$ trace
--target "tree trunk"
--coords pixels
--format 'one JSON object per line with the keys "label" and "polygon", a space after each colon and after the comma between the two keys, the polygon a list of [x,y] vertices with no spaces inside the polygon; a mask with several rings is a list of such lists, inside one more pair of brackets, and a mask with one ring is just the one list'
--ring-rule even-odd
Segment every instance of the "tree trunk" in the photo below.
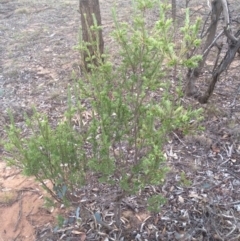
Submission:
{"label": "tree trunk", "polygon": [[[207,103],[208,99],[212,94],[215,86],[222,72],[226,70],[230,65],[234,58],[236,53],[240,51],[240,29],[233,35],[231,27],[231,22],[230,13],[228,8],[228,4],[227,0],[212,0],[211,22],[210,26],[207,31],[207,38],[205,44],[203,48],[203,57],[202,61],[200,61],[198,66],[194,69],[190,69],[188,72],[187,79],[186,94],[195,98],[201,103]],[[206,91],[203,95],[196,90],[195,83],[200,74],[205,63],[209,52],[211,48],[215,45],[221,52],[221,48],[216,42],[220,36],[224,34],[227,38],[228,50],[219,65],[218,62],[220,52],[218,53],[212,73],[212,79]],[[223,28],[220,33],[216,37],[217,26],[219,18],[222,13],[224,19]]]}
{"label": "tree trunk", "polygon": [[[96,65],[98,65],[102,60],[102,56],[104,49],[104,43],[103,39],[102,30],[96,31],[90,30],[90,27],[93,26],[98,25],[96,26],[101,26],[101,16],[100,9],[99,0],[79,0],[79,5],[81,17],[82,35],[82,41],[86,43],[90,43],[87,46],[87,50],[82,52],[82,60],[83,68],[85,68],[85,70],[90,71],[89,64],[90,63]],[[95,21],[96,19],[96,23],[94,23]]]}
{"label": "tree trunk", "polygon": [[176,18],[176,0],[172,0],[172,18],[175,26]]}
{"label": "tree trunk", "polygon": [[203,50],[203,56],[202,61],[200,61],[198,66],[194,69],[189,69],[188,75],[187,76],[186,95],[189,96],[195,96],[197,93],[196,86],[195,88],[195,83],[200,74],[205,63],[209,52],[211,48],[213,45],[212,44],[214,41],[215,36],[217,28],[219,18],[222,12],[222,5],[221,1],[215,0],[213,1],[212,2],[212,6],[211,23],[209,28],[207,31],[208,33],[206,41]]}
{"label": "tree trunk", "polygon": [[[198,101],[203,104],[203,103],[207,103],[207,102],[209,98],[213,92],[215,85],[219,78],[222,72],[226,70],[229,66],[233,60],[237,52],[239,51],[240,47],[240,39],[238,39],[238,41],[234,43],[231,43],[228,50],[220,64],[216,69],[213,74],[213,78],[210,84],[209,85],[207,90],[203,96],[198,97]],[[238,32],[240,33],[240,29]]]}

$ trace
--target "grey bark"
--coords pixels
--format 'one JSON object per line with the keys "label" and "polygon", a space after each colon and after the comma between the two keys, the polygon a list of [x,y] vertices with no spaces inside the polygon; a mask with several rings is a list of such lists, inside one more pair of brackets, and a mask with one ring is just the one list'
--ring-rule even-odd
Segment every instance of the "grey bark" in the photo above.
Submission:
{"label": "grey bark", "polygon": [[206,61],[209,52],[211,48],[208,47],[213,43],[213,42],[215,38],[218,22],[218,20],[221,14],[222,10],[222,6],[221,1],[216,0],[211,2],[212,3],[211,24],[208,30],[208,33],[207,38],[205,44],[203,48],[203,57],[202,61],[200,61],[198,66],[194,69],[189,69],[188,75],[187,76],[186,95],[189,96],[194,96],[198,93],[197,92],[195,85],[196,81],[198,78]]}
{"label": "grey bark", "polygon": [[240,37],[239,40],[236,42],[231,44],[228,50],[220,64],[216,69],[213,74],[213,77],[211,82],[208,87],[207,91],[205,92],[203,96],[200,96],[197,98],[200,103],[207,103],[208,100],[212,93],[213,93],[215,85],[219,79],[221,73],[227,69],[233,60],[236,54],[240,47]]}
{"label": "grey bark", "polygon": [[[226,70],[229,66],[233,60],[236,54],[240,49],[240,37],[239,39],[240,32],[240,28],[234,36],[232,32],[227,2],[227,0],[213,0],[212,2],[211,23],[208,32],[207,38],[202,52],[203,54],[203,59],[199,63],[198,67],[194,69],[190,69],[187,75],[186,95],[195,97],[200,103],[206,103],[210,97],[214,90],[214,88],[222,72]],[[212,75],[212,79],[210,83],[206,92],[202,95],[197,92],[195,85],[196,81],[201,73],[203,67],[207,59],[208,53],[215,44],[220,50],[222,47],[217,46],[216,42],[219,37],[224,34],[228,40],[228,49],[224,57],[218,66],[218,61],[219,53],[216,60]],[[224,26],[222,31],[216,36],[216,32],[219,19],[221,14],[223,14],[224,20]]]}
{"label": "grey bark", "polygon": [[[99,30],[97,34],[95,31],[91,31],[89,27],[94,26],[94,17],[96,20],[97,26],[101,26],[102,25],[101,20],[101,14],[100,9],[99,0],[79,0],[79,8],[81,16],[82,36],[82,41],[87,42],[85,43],[90,43],[88,46],[88,51],[83,52],[81,58],[82,56],[83,68],[84,66],[87,71],[91,70],[88,67],[89,62],[92,62],[87,60],[87,58],[95,56],[95,60],[93,61],[95,65],[98,65],[104,50],[104,43],[103,39],[102,30]],[[93,42],[97,43],[97,47]]]}

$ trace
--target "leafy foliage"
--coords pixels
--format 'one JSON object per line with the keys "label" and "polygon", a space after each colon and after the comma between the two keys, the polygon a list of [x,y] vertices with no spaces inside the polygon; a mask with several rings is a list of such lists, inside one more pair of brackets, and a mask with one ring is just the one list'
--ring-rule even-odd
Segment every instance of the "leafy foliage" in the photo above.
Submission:
{"label": "leafy foliage", "polygon": [[[41,182],[46,189],[58,200],[63,200],[66,195],[67,187],[73,189],[75,186],[84,185],[86,170],[86,154],[82,148],[81,150],[77,147],[84,144],[85,135],[78,135],[72,128],[69,122],[65,122],[59,123],[56,129],[52,128],[49,123],[47,117],[39,113],[36,112],[31,119],[26,118],[26,124],[31,134],[29,137],[21,138],[21,129],[17,128],[12,117],[12,122],[8,129],[8,141],[5,145],[6,150],[10,151],[13,157],[14,158],[8,159],[8,163],[19,167],[23,169],[24,174],[35,176],[37,180]],[[53,187],[53,191],[51,191],[44,181],[46,179],[51,181]]]}
{"label": "leafy foliage", "polygon": [[[143,0],[145,1],[137,1],[134,18],[131,26],[127,23],[118,21],[114,10],[115,31],[111,35],[119,47],[120,62],[116,64],[110,62],[108,56],[104,56],[104,63],[101,55],[98,60],[98,66],[91,62],[92,55],[88,57],[91,74],[85,72],[84,79],[79,81],[80,98],[87,98],[93,109],[93,117],[88,127],[93,130],[94,134],[90,140],[93,152],[93,156],[88,165],[102,176],[103,181],[111,180],[111,184],[120,185],[121,189],[128,194],[136,192],[148,184],[156,185],[161,184],[167,171],[163,150],[168,135],[172,130],[179,129],[187,131],[190,120],[200,117],[201,110],[186,110],[170,91],[176,87],[164,78],[166,73],[171,71],[176,64],[188,67],[196,64],[200,57],[196,55],[189,59],[186,58],[186,51],[179,56],[175,49],[175,45],[171,38],[172,20],[166,18],[167,5],[159,4],[160,17],[153,27],[149,28],[146,23],[145,14],[148,8],[155,6],[154,1]],[[183,40],[188,42],[188,46],[194,47],[196,36],[191,34],[199,27],[199,22],[189,29],[189,21],[186,21]],[[158,100],[151,97],[157,90],[162,99]],[[87,45],[83,43],[78,47],[82,51],[87,51]],[[188,36],[194,36],[190,42]],[[100,55],[95,54],[94,60]],[[119,177],[113,180],[112,176]]]}
{"label": "leafy foliage", "polygon": [[[16,127],[13,120],[8,129],[9,143],[4,147],[11,152],[14,157],[9,163],[23,168],[25,174],[35,176],[58,201],[68,200],[68,193],[84,185],[87,172],[98,173],[99,181],[119,187],[122,192],[121,198],[136,193],[147,185],[157,185],[162,184],[168,169],[164,155],[164,146],[168,139],[169,133],[177,128],[185,132],[189,131],[190,120],[200,120],[201,110],[184,109],[179,98],[179,86],[173,86],[165,76],[177,65],[184,66],[193,66],[199,60],[199,56],[187,59],[184,50],[179,55],[172,39],[172,21],[166,17],[167,5],[158,3],[160,18],[151,29],[146,23],[145,12],[156,5],[153,0],[137,0],[132,24],[119,22],[114,11],[115,30],[112,34],[113,39],[117,43],[120,57],[118,63],[113,63],[107,54],[100,56],[97,43],[87,43],[81,42],[77,48],[81,51],[87,51],[89,44],[95,47],[95,55],[87,59],[91,72],[84,71],[83,78],[78,81],[77,88],[74,86],[76,97],[79,101],[76,105],[70,107],[66,115],[68,121],[60,122],[56,128],[51,127],[46,116],[36,113],[31,119],[27,118],[26,123],[32,134],[28,137],[22,138],[20,129]],[[198,42],[196,36],[190,40],[191,32],[195,33],[199,23],[192,28],[185,27],[183,41],[188,41],[188,47],[194,47]],[[156,210],[163,201],[162,196],[153,196],[149,201],[150,210]],[[79,116],[79,129],[75,130],[70,122],[74,113]],[[45,179],[50,179],[54,187],[51,189],[44,184]],[[87,111],[91,113],[88,121],[84,121],[84,114]],[[94,25],[91,29],[98,33],[99,27]],[[89,105],[83,105],[82,100]],[[155,94],[161,98],[154,98]]]}

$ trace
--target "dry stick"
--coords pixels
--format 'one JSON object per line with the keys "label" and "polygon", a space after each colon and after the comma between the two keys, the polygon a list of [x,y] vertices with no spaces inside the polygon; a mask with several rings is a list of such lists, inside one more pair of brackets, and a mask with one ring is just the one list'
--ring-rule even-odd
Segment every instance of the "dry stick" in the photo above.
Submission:
{"label": "dry stick", "polygon": [[224,31],[223,29],[215,38],[205,51],[203,52],[203,56],[205,56],[213,46],[218,39],[219,38],[223,35]]}
{"label": "dry stick", "polygon": [[115,202],[115,206],[114,211],[116,217],[115,218],[118,229],[120,227],[121,213],[121,203],[123,196],[124,198],[125,193],[124,190],[121,194],[117,195]]}
{"label": "dry stick", "polygon": [[223,10],[224,20],[225,24],[224,28],[224,32],[228,39],[229,39],[233,42],[236,43],[238,40],[232,33],[230,25],[230,21],[229,17],[230,15],[227,3],[227,0],[220,0],[222,4]]}
{"label": "dry stick", "polygon": [[178,140],[186,147],[188,146],[178,137],[178,136],[174,131],[173,133]]}
{"label": "dry stick", "polygon": [[44,182],[38,175],[35,176],[37,180],[38,181],[43,185],[43,189],[44,187],[46,191],[47,189],[47,191],[54,199],[60,203],[61,203],[61,199],[59,198],[58,197]]}
{"label": "dry stick", "polygon": [[225,235],[225,239],[226,238],[232,234],[237,228],[237,226],[235,224],[233,228],[228,234]]}
{"label": "dry stick", "polygon": [[[176,0],[172,0],[172,14],[174,33],[173,40],[174,38],[174,44],[176,41],[176,30],[175,32],[176,28],[176,9],[177,11],[176,6]],[[173,80],[176,81],[177,79],[177,65],[174,65],[173,74]]]}
{"label": "dry stick", "polygon": [[14,11],[10,13],[4,17],[2,18],[5,19],[11,17],[15,12],[16,11]]}
{"label": "dry stick", "polygon": [[211,45],[215,38],[215,35],[217,28],[219,16],[221,15],[222,9],[222,5],[220,1],[215,2],[214,0],[212,3],[211,22],[211,24],[209,28],[207,38],[205,42],[205,44],[203,48],[203,54],[204,52],[203,58],[199,63],[197,67],[193,69],[189,69],[187,76],[187,80],[186,89],[185,91],[187,96],[192,96],[196,98],[197,98],[199,94],[196,88],[195,83],[199,76],[206,61],[207,57],[208,54],[210,50],[209,46]]}
{"label": "dry stick", "polygon": [[92,215],[94,220],[95,226],[96,228],[98,223],[99,224],[106,228],[107,229],[111,231],[115,229],[103,221],[101,220],[96,220],[96,218],[93,212],[89,209],[85,207],[84,208],[89,211]]}
{"label": "dry stick", "polygon": [[22,200],[21,198],[19,207],[20,209],[19,210],[18,217],[14,230],[14,232],[16,232],[19,225],[22,214]]}
{"label": "dry stick", "polygon": [[[13,241],[17,241],[19,236],[20,236],[21,233],[19,232],[17,236],[13,239]],[[3,241],[4,241],[4,240],[3,239]]]}
{"label": "dry stick", "polygon": [[50,9],[56,9],[52,7],[47,7],[45,8],[44,8],[37,10],[34,12],[32,13],[34,14],[38,13],[42,11],[44,11]]}
{"label": "dry stick", "polygon": [[218,52],[215,62],[213,69],[213,71],[216,69],[219,59],[222,49],[222,47],[223,45],[220,46],[216,44],[217,48],[218,48]]}
{"label": "dry stick", "polygon": [[230,107],[236,107],[236,100],[238,93],[239,95],[240,89],[240,84],[239,87],[238,87],[236,92],[235,95],[234,99],[230,105]]}
{"label": "dry stick", "polygon": [[207,90],[204,94],[203,96],[198,97],[198,101],[201,103],[206,103],[211,95],[218,80],[222,72],[227,69],[232,62],[234,58],[236,53],[240,47],[240,38],[237,43],[234,45],[230,46],[226,54],[218,67],[214,72],[213,75],[213,79],[210,84]]}
{"label": "dry stick", "polygon": [[208,87],[207,91],[205,92],[203,96],[198,96],[197,98],[200,103],[207,103],[208,99],[212,95],[215,85],[217,82],[222,72],[228,68],[232,62],[234,58],[236,53],[240,48],[240,39],[237,39],[238,35],[237,37],[238,31],[235,36],[233,36],[231,31],[229,19],[229,13],[226,0],[220,0],[223,9],[224,21],[225,23],[224,30],[223,30],[229,41],[229,47],[227,52],[220,64],[214,71],[214,72],[212,76],[212,80]]}
{"label": "dry stick", "polygon": [[27,218],[32,212],[34,208],[33,206],[31,210],[26,216]]}
{"label": "dry stick", "polygon": [[19,172],[16,172],[12,174],[6,175],[8,176],[3,176],[3,179],[6,179],[13,176],[20,174],[22,171],[17,171]]}
{"label": "dry stick", "polygon": [[202,30],[200,36],[202,39],[208,34],[209,30],[211,28],[211,24],[204,35],[203,32],[204,34],[204,31],[205,27],[209,18],[211,14],[211,11],[209,11],[208,15],[203,25]]}
{"label": "dry stick", "polygon": [[229,241],[234,241],[239,240],[240,236],[239,234],[237,237],[234,237],[230,239],[227,240]]}

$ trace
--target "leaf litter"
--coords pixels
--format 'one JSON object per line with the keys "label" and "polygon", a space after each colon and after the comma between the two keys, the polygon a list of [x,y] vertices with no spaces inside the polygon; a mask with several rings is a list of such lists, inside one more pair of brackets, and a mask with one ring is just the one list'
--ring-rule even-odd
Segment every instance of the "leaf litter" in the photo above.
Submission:
{"label": "leaf litter", "polygon": [[[117,187],[110,189],[107,185],[99,184],[94,177],[85,188],[77,191],[72,197],[73,206],[70,211],[63,208],[50,212],[42,208],[43,202],[39,203],[38,210],[33,206],[26,210],[25,203],[43,199],[41,188],[35,184],[34,180],[23,178],[14,169],[2,169],[9,173],[1,177],[0,188],[0,205],[2,217],[5,221],[11,209],[16,219],[9,223],[16,233],[0,229],[5,240],[11,239],[20,240],[82,240],[195,240],[240,240],[240,195],[239,191],[240,181],[240,131],[239,122],[240,118],[239,85],[238,80],[240,67],[229,68],[227,77],[220,79],[214,94],[209,103],[203,107],[205,111],[204,132],[200,135],[193,135],[183,136],[176,131],[172,134],[171,141],[166,145],[165,154],[171,171],[167,176],[165,184],[161,187],[148,186],[137,195],[125,198],[121,204],[122,211],[120,228],[115,225],[113,200],[119,191]],[[5,139],[4,125],[10,122],[7,113],[8,108],[12,109],[17,126],[23,125],[23,116],[25,112],[31,115],[31,108],[34,104],[41,111],[48,114],[53,123],[62,118],[67,102],[67,89],[72,80],[70,71],[74,70],[80,75],[78,66],[79,56],[73,49],[77,42],[79,24],[78,3],[66,0],[56,1],[2,1],[0,3],[1,8],[0,15],[0,41],[1,64],[0,69],[0,138]],[[110,0],[100,1],[102,8],[102,18],[106,40],[111,44],[108,34],[112,28],[111,11],[114,1]],[[146,210],[146,198],[156,193],[164,196],[168,202],[161,206],[161,211],[157,215]],[[128,8],[131,1],[117,1],[120,18],[129,20]],[[59,227],[55,221],[56,211],[64,216],[63,225]],[[14,184],[25,183],[23,187],[18,189],[14,186],[6,188],[6,181],[10,184],[10,180],[15,180]],[[32,227],[27,234],[23,228],[24,221]],[[185,99],[184,103],[199,106],[192,99]],[[86,112],[85,125],[92,114]],[[0,145],[2,161],[6,154]],[[80,120],[77,115],[73,120],[77,126]],[[199,88],[206,88],[205,83],[201,82]],[[155,19],[153,14],[149,19]],[[19,206],[16,210],[14,205]]]}

